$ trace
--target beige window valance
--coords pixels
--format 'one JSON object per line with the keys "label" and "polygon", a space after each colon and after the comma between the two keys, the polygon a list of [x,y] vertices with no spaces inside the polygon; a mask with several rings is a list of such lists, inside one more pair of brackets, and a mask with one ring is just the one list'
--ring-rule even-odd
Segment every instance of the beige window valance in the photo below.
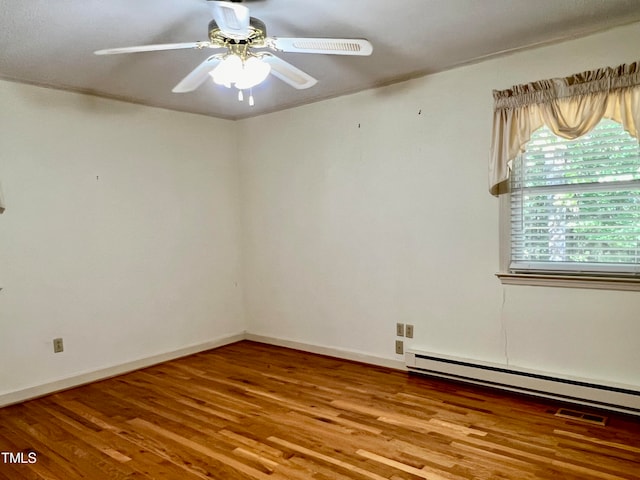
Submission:
{"label": "beige window valance", "polygon": [[609,118],[621,123],[629,134],[638,138],[640,133],[640,61],[611,68],[606,68],[585,72],[568,77],[540,81],[524,85],[515,86],[510,89],[493,92],[494,100],[493,130],[489,171],[490,194],[497,195],[502,193],[504,184],[509,177],[510,163],[524,148],[533,132],[544,125],[557,135],[569,139],[574,139],[588,132],[603,118]]}

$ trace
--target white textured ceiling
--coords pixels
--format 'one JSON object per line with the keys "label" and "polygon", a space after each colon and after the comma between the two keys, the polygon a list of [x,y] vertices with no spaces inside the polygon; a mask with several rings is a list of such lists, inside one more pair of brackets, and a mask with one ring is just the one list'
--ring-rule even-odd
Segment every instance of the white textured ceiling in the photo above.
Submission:
{"label": "white textured ceiling", "polygon": [[192,93],[171,93],[172,87],[212,52],[205,50],[181,50],[95,57],[92,52],[99,49],[139,45],[207,40],[207,28],[211,15],[206,0],[3,0],[0,12],[0,78],[86,93],[138,103],[223,118],[238,119],[287,108],[443,70],[502,52],[573,37],[640,20],[640,0],[274,0],[244,0],[253,15],[265,22],[269,36],[362,37],[371,41],[374,51],[371,57],[360,57],[283,53],[277,55],[318,79],[318,84],[308,90],[296,90],[272,77],[254,91],[256,106],[238,102],[233,92],[209,82]]}

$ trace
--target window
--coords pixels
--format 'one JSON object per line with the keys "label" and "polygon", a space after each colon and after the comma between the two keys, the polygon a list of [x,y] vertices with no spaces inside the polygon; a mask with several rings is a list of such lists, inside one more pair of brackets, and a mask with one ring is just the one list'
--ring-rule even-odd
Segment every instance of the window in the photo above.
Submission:
{"label": "window", "polygon": [[566,77],[535,81],[494,92],[493,124],[489,165],[489,192],[501,198],[501,252],[499,277],[502,283],[587,288],[599,288],[640,291],[640,155],[638,143],[640,136],[640,61],[573,74]]}
{"label": "window", "polygon": [[513,160],[510,182],[510,259],[509,270],[513,273],[528,273],[622,277],[627,276],[640,277],[640,150],[638,140],[627,133],[620,123],[604,118],[590,132],[572,140],[562,139],[544,126],[532,133],[523,153]]}

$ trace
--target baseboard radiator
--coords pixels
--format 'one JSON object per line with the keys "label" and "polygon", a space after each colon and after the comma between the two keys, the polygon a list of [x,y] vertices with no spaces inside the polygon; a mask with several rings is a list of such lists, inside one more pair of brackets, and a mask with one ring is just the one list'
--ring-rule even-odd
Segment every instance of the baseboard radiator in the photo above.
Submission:
{"label": "baseboard radiator", "polygon": [[405,355],[406,367],[411,372],[471,383],[531,395],[555,399],[561,401],[627,413],[640,417],[640,388],[625,385],[604,383],[569,377],[562,377],[552,374],[513,367],[470,360],[414,350],[406,350]]}

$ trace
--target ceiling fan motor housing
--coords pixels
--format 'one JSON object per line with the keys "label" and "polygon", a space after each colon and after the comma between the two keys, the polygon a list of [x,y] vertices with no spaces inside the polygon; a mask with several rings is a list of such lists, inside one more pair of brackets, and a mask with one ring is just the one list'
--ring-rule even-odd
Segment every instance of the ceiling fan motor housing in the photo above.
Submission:
{"label": "ceiling fan motor housing", "polygon": [[219,27],[215,20],[210,20],[208,27],[209,38],[213,41],[223,39],[228,42],[238,44],[254,43],[258,40],[262,41],[266,38],[267,34],[266,26],[264,22],[254,17],[250,17],[250,24],[249,33],[246,38],[242,39],[230,38],[226,37]]}

